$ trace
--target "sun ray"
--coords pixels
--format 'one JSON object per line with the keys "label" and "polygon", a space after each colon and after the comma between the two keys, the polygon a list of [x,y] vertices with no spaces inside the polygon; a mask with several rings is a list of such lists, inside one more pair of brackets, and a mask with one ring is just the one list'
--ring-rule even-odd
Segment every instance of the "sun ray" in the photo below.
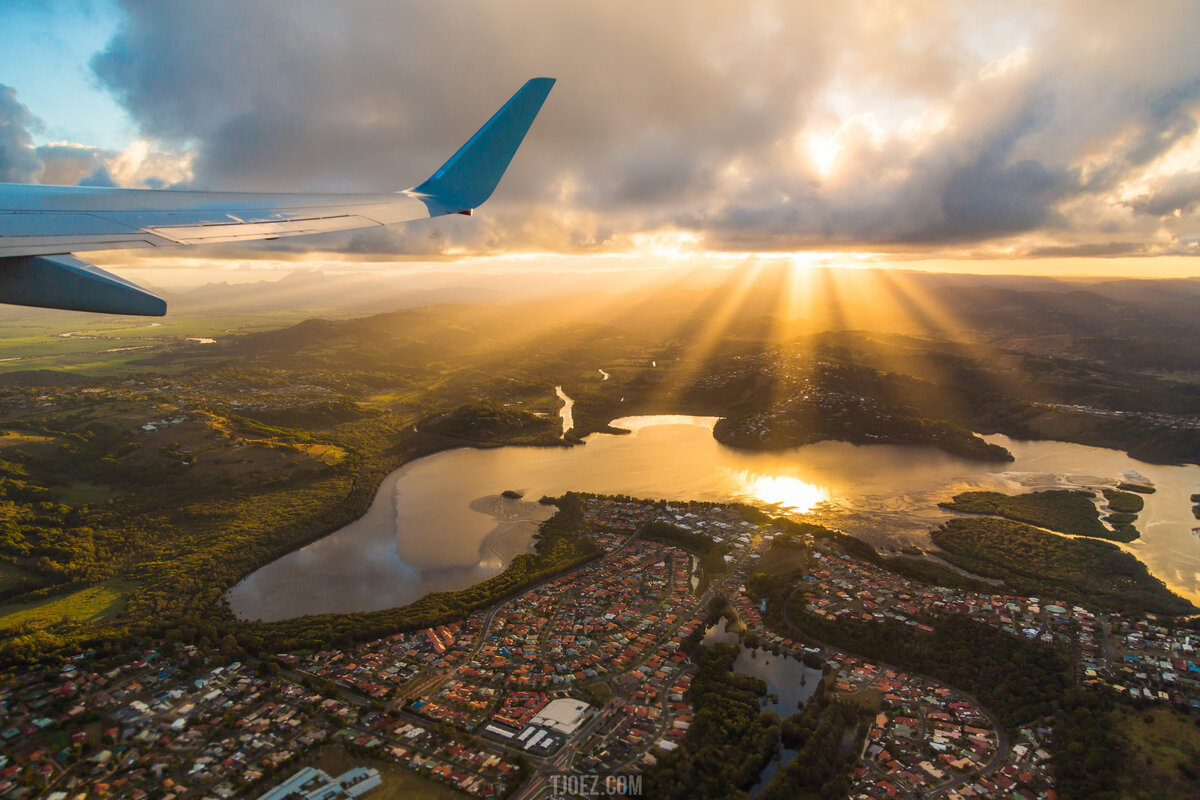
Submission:
{"label": "sun ray", "polygon": [[667,344],[672,356],[665,366],[657,390],[651,400],[654,405],[663,407],[676,406],[684,399],[684,395],[703,370],[708,359],[714,355],[731,325],[738,317],[762,269],[761,262],[731,271],[730,278],[713,293],[691,320],[676,330]]}
{"label": "sun ray", "polygon": [[939,390],[906,400],[918,402],[923,409],[933,411],[940,405],[944,414],[953,419],[970,420],[977,414],[972,399],[982,391],[992,397],[1005,391],[1000,373],[988,367],[994,366],[994,352],[974,341],[968,324],[956,313],[918,286],[905,274],[882,270],[876,274],[880,285],[890,302],[922,336],[937,343],[937,346],[912,348],[912,358],[906,358],[900,364],[895,357],[886,367],[910,374],[934,385]]}

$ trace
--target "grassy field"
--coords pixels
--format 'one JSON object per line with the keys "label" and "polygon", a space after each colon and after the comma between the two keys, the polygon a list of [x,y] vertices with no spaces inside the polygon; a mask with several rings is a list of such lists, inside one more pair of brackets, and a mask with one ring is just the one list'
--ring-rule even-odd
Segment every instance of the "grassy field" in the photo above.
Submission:
{"label": "grassy field", "polygon": [[872,714],[876,714],[883,709],[883,692],[877,689],[864,689],[849,694],[843,693],[839,694],[840,699],[847,700],[857,704],[866,711]]}
{"label": "grassy field", "polygon": [[312,457],[327,465],[336,465],[345,459],[346,455],[346,451],[342,448],[335,445],[329,445],[321,444],[319,445],[310,445],[302,448],[302,450]]}
{"label": "grassy field", "polygon": [[1195,723],[1199,718],[1183,714],[1167,708],[1155,708],[1146,712],[1121,707],[1119,728],[1125,733],[1130,746],[1130,779],[1123,788],[1122,797],[1139,800],[1155,798],[1181,797],[1196,797],[1200,786],[1200,727]]}
{"label": "grassy field", "polygon": [[[380,771],[382,785],[362,795],[363,800],[462,800],[465,795],[393,762],[354,756],[347,753],[340,746],[330,745],[319,749],[313,758],[306,760],[301,766],[313,766],[335,776],[357,766],[371,767]],[[285,776],[293,773],[287,770]]]}
{"label": "grassy field", "polygon": [[241,313],[235,314],[172,314],[156,322],[82,314],[44,315],[0,321],[0,338],[4,343],[4,358],[0,360],[0,374],[21,370],[52,369],[83,376],[110,376],[146,370],[139,360],[174,349],[173,363],[155,365],[156,372],[192,366],[196,360],[204,360],[220,354],[210,346],[189,340],[211,338],[219,341],[226,336],[283,328],[313,316],[311,310],[299,311]]}
{"label": "grassy field", "polygon": [[102,502],[119,494],[110,487],[82,481],[76,481],[55,490],[58,500],[63,504],[75,507]]}
{"label": "grassy field", "polygon": [[37,580],[30,574],[13,564],[5,562],[0,562],[0,592],[7,591],[25,586],[37,586]]}
{"label": "grassy field", "polygon": [[773,575],[782,575],[807,566],[809,558],[806,548],[790,546],[772,546],[760,557],[756,570]]}
{"label": "grassy field", "polygon": [[35,445],[48,443],[53,441],[52,437],[44,436],[36,434],[20,433],[9,431],[0,436],[0,449],[21,445]]}
{"label": "grassy field", "polygon": [[68,594],[22,603],[16,603],[0,606],[0,631],[28,624],[56,623],[65,618],[81,622],[102,622],[117,616],[126,606],[128,592],[133,588],[133,584],[120,580],[111,580],[102,584],[90,587]]}

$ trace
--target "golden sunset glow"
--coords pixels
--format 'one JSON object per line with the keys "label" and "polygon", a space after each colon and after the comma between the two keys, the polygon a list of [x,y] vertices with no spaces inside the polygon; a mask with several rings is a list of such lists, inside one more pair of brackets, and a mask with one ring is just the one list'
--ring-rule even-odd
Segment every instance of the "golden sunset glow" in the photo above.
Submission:
{"label": "golden sunset glow", "polygon": [[[817,266],[973,273],[1157,277],[1194,275],[1200,250],[1200,102],[1194,7],[1168,3],[1147,14],[1130,4],[1005,4],[982,8],[967,2],[826,5],[774,0],[743,7],[663,2],[649,14],[532,0],[508,7],[469,1],[461,14],[400,2],[383,9],[351,4],[332,28],[316,13],[240,15],[237,36],[210,38],[201,9],[127,10],[79,30],[78,52],[39,52],[39,37],[15,39],[0,111],[0,181],[258,191],[392,191],[418,184],[523,80],[540,73],[560,81],[503,182],[475,217],[278,243],[223,245],[196,257],[216,269],[227,260],[258,262],[258,269],[332,261],[369,270],[382,266],[579,270],[727,267],[789,259]],[[106,259],[111,267],[168,271],[177,258],[126,250]],[[391,42],[334,33],[358,29],[404,31]],[[56,63],[56,84],[14,68]],[[910,294],[912,316],[940,325],[923,299]],[[457,66],[431,70],[425,43]],[[263,84],[282,102],[260,102]]]}
{"label": "golden sunset glow", "polygon": [[603,793],[650,798],[1173,797],[1194,795],[1200,684],[1188,680],[1200,616],[1200,1],[702,0],[509,0],[258,0],[248,3],[0,0],[0,711],[11,752],[0,757],[2,797],[296,796],[561,798]]}
{"label": "golden sunset glow", "polygon": [[829,499],[829,490],[791,476],[755,474],[747,472],[741,472],[733,475],[746,495],[762,503],[778,507],[782,510],[798,513],[809,512],[822,502]]}

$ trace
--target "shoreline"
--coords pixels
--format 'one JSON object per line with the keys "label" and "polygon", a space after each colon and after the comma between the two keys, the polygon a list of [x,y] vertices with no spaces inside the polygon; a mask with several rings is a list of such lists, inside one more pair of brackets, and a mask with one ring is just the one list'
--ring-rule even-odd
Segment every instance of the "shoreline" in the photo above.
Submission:
{"label": "shoreline", "polygon": [[[492,515],[498,523],[482,536],[479,547],[479,556],[475,566],[495,570],[502,574],[512,559],[521,552],[514,544],[504,542],[522,534],[527,534],[528,529],[520,525],[507,526],[504,520],[490,513],[502,498],[498,496],[485,496],[471,501],[470,510]],[[542,447],[571,445],[563,441],[532,443],[471,443],[443,440],[436,442],[425,442],[426,447],[413,449],[397,466],[382,476],[373,493],[367,496],[365,491],[359,491],[356,506],[359,512],[348,525],[362,518],[381,492],[389,488],[388,478],[403,468],[424,457],[466,448],[482,450],[509,447]],[[887,546],[895,541],[912,539],[901,531],[899,537],[882,534],[872,536],[853,529],[864,524],[877,529],[881,521],[871,509],[835,507],[817,511],[816,518],[830,518],[836,526],[838,518],[858,517],[859,526],[852,523],[846,526],[848,533],[876,547]],[[1083,474],[1076,469],[1040,472],[1032,469],[1024,472],[1024,480],[1017,480],[1024,491],[1055,486],[1090,484],[1111,483],[1110,479],[1104,476]],[[691,415],[639,415],[614,418],[607,424],[612,428],[626,426],[623,433],[634,435],[643,428],[655,425],[689,424],[708,429],[710,436],[718,417],[695,417]],[[345,526],[327,526],[281,553],[249,570],[236,582],[222,591],[221,596],[225,599],[233,589],[259,570],[292,553],[333,534]],[[1200,594],[1184,585],[1169,581],[1170,575],[1164,572],[1162,579],[1174,593],[1194,603]],[[899,514],[908,519],[897,522],[901,529],[916,529],[920,514],[910,514],[896,509],[889,513],[885,510],[884,517]],[[1117,542],[1118,546],[1135,557],[1149,569],[1152,562],[1140,558],[1139,548]],[[927,524],[919,542],[927,548],[931,543]],[[1113,455],[1129,456],[1121,451],[1112,450]],[[488,505],[481,509],[475,505],[486,501]],[[653,490],[644,493],[648,496],[654,496]],[[947,512],[947,518],[959,515]],[[239,622],[247,618],[235,615]],[[1079,446],[1068,442],[1065,446]],[[1031,440],[1039,444],[1043,440]],[[1054,444],[1055,439],[1045,441]],[[578,443],[587,443],[585,438]],[[1071,534],[1056,534],[1067,537]],[[363,511],[364,499],[367,507]],[[359,481],[360,490],[363,482]]]}

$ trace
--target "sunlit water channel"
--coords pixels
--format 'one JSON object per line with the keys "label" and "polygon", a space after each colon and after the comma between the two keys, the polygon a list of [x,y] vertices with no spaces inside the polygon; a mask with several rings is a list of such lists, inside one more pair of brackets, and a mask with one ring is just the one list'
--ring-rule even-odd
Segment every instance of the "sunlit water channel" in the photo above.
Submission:
{"label": "sunlit water channel", "polygon": [[253,573],[227,593],[232,607],[240,617],[273,620],[306,614],[373,610],[411,602],[431,591],[461,588],[499,572],[514,555],[528,550],[538,522],[554,510],[531,502],[498,497],[503,490],[519,490],[530,500],[571,490],[661,498],[752,502],[786,511],[808,512],[885,550],[908,544],[928,546],[930,526],[951,516],[936,504],[967,488],[989,488],[1012,492],[1048,487],[1110,485],[1134,469],[1158,486],[1136,523],[1143,537],[1127,547],[1176,592],[1200,602],[1200,539],[1193,534],[1189,497],[1200,480],[1200,467],[1163,467],[1134,460],[1119,451],[1055,442],[1020,442],[999,435],[986,438],[1012,450],[1016,463],[989,464],[967,461],[928,447],[827,442],[771,453],[735,450],[712,439],[712,417],[657,416],[618,419],[612,424],[633,431],[629,436],[593,434],[582,447],[511,447],[446,451],[406,464],[385,478],[368,512],[356,522]]}

